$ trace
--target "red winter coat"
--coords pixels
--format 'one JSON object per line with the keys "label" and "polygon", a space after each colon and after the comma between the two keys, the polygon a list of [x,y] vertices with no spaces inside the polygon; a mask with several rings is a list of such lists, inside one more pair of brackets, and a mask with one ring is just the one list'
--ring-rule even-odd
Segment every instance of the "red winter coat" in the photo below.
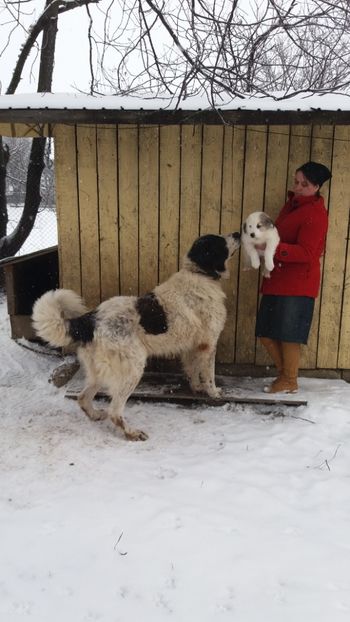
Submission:
{"label": "red winter coat", "polygon": [[320,258],[323,253],[328,226],[328,217],[323,198],[315,195],[307,197],[301,196],[296,196],[293,192],[289,192],[287,202],[281,211],[275,223],[279,233],[281,241],[277,248],[274,259],[275,267],[271,273],[270,279],[264,278],[261,290],[263,294],[290,296],[305,296],[316,298],[319,292],[320,280]]}

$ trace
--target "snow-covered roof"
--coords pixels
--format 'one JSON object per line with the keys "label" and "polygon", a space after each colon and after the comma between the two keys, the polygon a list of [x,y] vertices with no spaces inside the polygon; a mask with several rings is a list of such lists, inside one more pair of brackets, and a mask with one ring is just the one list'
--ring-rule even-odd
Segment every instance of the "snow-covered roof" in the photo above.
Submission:
{"label": "snow-covered roof", "polygon": [[[180,102],[163,98],[139,98],[128,96],[94,96],[77,93],[31,93],[29,94],[0,95],[0,121],[41,121],[50,122],[61,121],[76,122],[89,119],[101,122],[116,121],[131,122],[135,121],[156,122],[156,114],[169,121],[174,118],[178,122],[189,119],[206,122],[220,121],[220,114],[223,120],[229,115],[236,123],[241,118],[251,116],[258,122],[276,122],[280,119],[291,117],[296,122],[311,119],[316,115],[321,120],[330,122],[335,118],[346,123],[350,117],[350,96],[343,94],[333,94],[317,95],[306,93],[282,99],[280,94],[268,97],[236,97],[216,98],[215,102],[209,102],[208,97],[191,97]],[[75,116],[67,115],[67,111],[75,111]]]}
{"label": "snow-covered roof", "polygon": [[214,104],[210,104],[207,98],[194,96],[183,100],[176,107],[176,101],[165,98],[139,98],[128,96],[94,96],[77,93],[32,93],[26,94],[0,95],[0,109],[18,109],[31,108],[40,109],[44,108],[55,109],[80,109],[97,110],[102,109],[115,110],[119,109],[130,110],[136,110],[140,109],[151,110],[160,109],[173,110],[177,107],[186,110],[217,108],[225,110],[233,109],[250,110],[260,110],[269,111],[273,110],[294,111],[298,110],[309,111],[317,109],[324,110],[334,110],[350,111],[350,95],[336,94],[317,95],[309,93],[305,93],[285,99],[279,93],[274,97],[235,97],[217,98]]}

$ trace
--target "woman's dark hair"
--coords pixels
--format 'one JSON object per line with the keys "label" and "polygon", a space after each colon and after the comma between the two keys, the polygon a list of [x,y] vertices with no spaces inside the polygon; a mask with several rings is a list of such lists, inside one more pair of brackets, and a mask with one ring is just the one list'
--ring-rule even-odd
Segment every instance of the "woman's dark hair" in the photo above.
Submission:
{"label": "woman's dark hair", "polygon": [[314,185],[322,186],[324,182],[328,181],[332,176],[330,170],[324,165],[313,161],[309,161],[304,164],[295,170],[302,172],[306,179]]}

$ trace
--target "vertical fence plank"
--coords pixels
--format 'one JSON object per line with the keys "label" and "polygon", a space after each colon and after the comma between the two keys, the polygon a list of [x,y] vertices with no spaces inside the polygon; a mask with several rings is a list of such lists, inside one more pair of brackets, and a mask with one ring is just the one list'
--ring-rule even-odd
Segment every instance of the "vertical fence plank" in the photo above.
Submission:
{"label": "vertical fence plank", "polygon": [[[248,126],[247,130],[244,181],[243,201],[242,222],[251,212],[263,210],[265,178],[267,126]],[[258,271],[254,270],[245,271],[241,264],[239,279],[238,307],[236,353],[236,363],[241,364],[255,363],[255,321],[257,309],[259,278]]]}
{"label": "vertical fence plank", "polygon": [[[264,207],[264,211],[275,220],[279,212],[286,200],[286,188],[288,169],[288,163],[289,141],[290,135],[289,126],[270,126],[268,132],[268,145],[266,169],[266,181]],[[257,340],[256,349],[256,365],[271,365],[271,360],[265,350],[261,345],[259,340]]]}
{"label": "vertical fence plank", "polygon": [[350,211],[349,213],[349,218],[347,238],[347,247],[346,249],[347,253],[345,265],[343,299],[341,317],[340,340],[337,366],[341,369],[350,369]]}
{"label": "vertical fence plank", "polygon": [[179,256],[180,262],[191,246],[194,241],[199,235],[200,207],[202,142],[202,125],[184,125],[181,129],[181,185],[180,208],[180,227]]}
{"label": "vertical fence plank", "polygon": [[223,127],[219,126],[204,126],[203,131],[203,149],[201,195],[200,234],[219,233],[220,225],[222,170],[223,136]]}
{"label": "vertical fence plank", "polygon": [[82,286],[82,294],[88,306],[95,307],[100,301],[100,266],[99,243],[98,204],[97,179],[96,140],[96,126],[81,127],[77,126],[78,168],[79,206],[80,226],[81,254]]}
{"label": "vertical fence plank", "polygon": [[[317,366],[321,368],[336,368],[338,364],[338,351],[341,327],[345,329],[349,319],[342,317],[342,301],[344,282],[344,271],[346,263],[347,241],[347,227],[349,216],[350,192],[349,178],[350,158],[350,126],[335,126],[332,168],[333,175],[330,190],[329,226],[323,273],[322,294],[320,310],[319,339]],[[342,327],[341,321],[345,321]]]}
{"label": "vertical fence plank", "polygon": [[159,222],[159,126],[141,126],[139,130],[139,233],[140,237],[139,250],[139,263],[140,279],[139,290],[141,294],[153,289],[158,282],[158,244]]}
{"label": "vertical fence plank", "polygon": [[160,229],[159,250],[160,254],[159,259],[159,281],[162,282],[178,269],[179,222],[180,186],[180,130],[179,126],[163,126],[160,130]]}
{"label": "vertical fence plank", "polygon": [[292,189],[296,169],[310,159],[311,147],[311,125],[297,125],[291,126],[290,145],[288,164],[288,190]]}
{"label": "vertical fence plank", "polygon": [[[312,132],[311,155],[311,160],[322,163],[331,169],[332,163],[333,139],[334,126],[314,126]],[[320,294],[315,302],[313,320],[309,337],[307,347],[302,349],[301,368],[309,368],[313,369],[317,367],[317,355],[318,341],[319,325],[321,302],[322,278],[323,266],[323,257],[321,260],[321,283]],[[329,183],[326,183],[321,192],[325,202],[325,206],[328,207],[329,189]]]}
{"label": "vertical fence plank", "polygon": [[290,135],[289,126],[270,126],[268,132],[268,146],[266,172],[266,185],[264,207],[264,211],[268,214],[275,220],[279,212],[286,200],[286,190],[288,171],[288,158]]}
{"label": "vertical fence plank", "polygon": [[125,295],[137,295],[139,284],[138,272],[139,268],[138,261],[139,251],[138,210],[138,129],[133,125],[122,125],[118,125],[118,186],[119,208],[119,238],[120,260],[120,294]]}
{"label": "vertical fence plank", "polygon": [[[222,193],[221,233],[225,235],[236,231],[241,232],[241,219],[243,184],[245,143],[245,127],[241,126],[230,127],[226,126],[224,132],[223,172]],[[222,363],[233,363],[235,350],[236,338],[237,306],[237,295],[239,264],[239,253],[238,250],[229,263],[230,278],[222,283],[226,296],[227,320],[219,342],[218,351],[218,360]]]}
{"label": "vertical fence plank", "polygon": [[55,149],[56,206],[58,222],[59,273],[60,277],[60,286],[74,291],[81,294],[81,269],[79,212],[77,178],[76,130],[75,126],[56,125],[54,133]]}
{"label": "vertical fence plank", "polygon": [[115,125],[106,125],[97,127],[98,186],[99,198],[99,221],[100,243],[101,287],[101,299],[104,300],[119,293],[119,246],[118,235],[119,217],[118,213],[117,178],[117,129]]}

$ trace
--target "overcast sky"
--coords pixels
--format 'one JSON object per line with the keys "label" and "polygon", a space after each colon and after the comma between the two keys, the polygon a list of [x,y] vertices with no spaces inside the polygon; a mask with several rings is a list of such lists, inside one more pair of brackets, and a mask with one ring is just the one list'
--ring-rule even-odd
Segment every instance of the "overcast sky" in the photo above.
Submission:
{"label": "overcast sky", "polygon": [[[89,87],[89,74],[87,36],[88,24],[88,17],[85,7],[80,7],[60,16],[57,39],[53,91],[58,92],[65,92],[75,90],[74,86],[87,92]],[[9,84],[20,48],[24,44],[27,35],[21,28],[12,33],[10,43],[3,52],[3,49],[13,25],[6,23],[9,17],[4,12],[0,12],[0,48],[2,52],[0,59],[0,77],[1,93],[4,94]],[[34,53],[25,65],[20,85],[16,88],[18,93],[32,92],[36,91],[37,85],[33,68]],[[28,16],[26,20],[27,26],[34,22],[44,6],[44,0],[32,0],[30,5],[36,8],[36,15]],[[97,17],[99,13],[98,8],[94,5],[90,5],[91,14]],[[105,0],[101,0],[98,6],[103,7]],[[41,45],[41,34],[38,41]]]}

